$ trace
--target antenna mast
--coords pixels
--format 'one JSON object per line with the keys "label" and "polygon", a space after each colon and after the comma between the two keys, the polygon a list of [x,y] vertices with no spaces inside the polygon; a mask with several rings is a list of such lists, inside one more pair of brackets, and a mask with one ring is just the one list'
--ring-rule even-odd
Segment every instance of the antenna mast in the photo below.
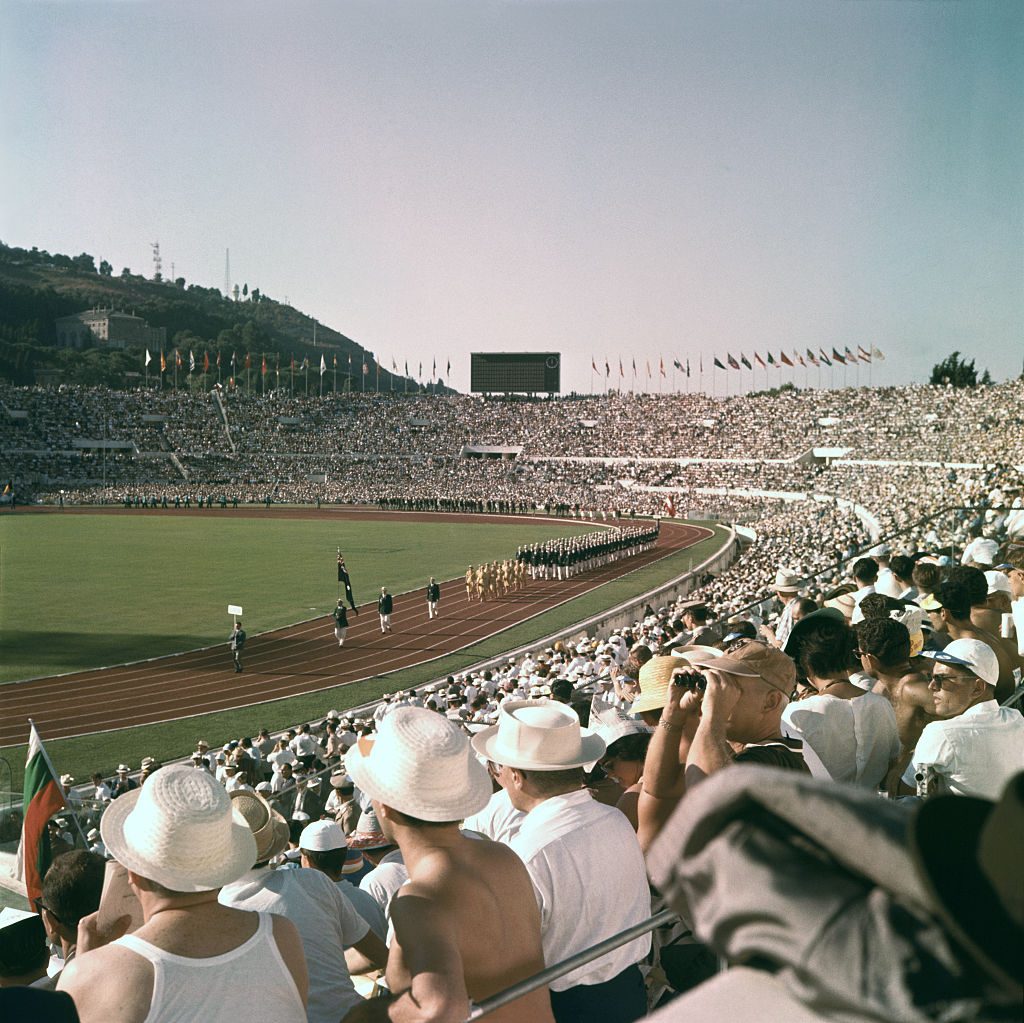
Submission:
{"label": "antenna mast", "polygon": [[162,264],[160,252],[159,241],[155,241],[151,246],[153,255],[154,277],[154,281],[162,281]]}
{"label": "antenna mast", "polygon": [[228,247],[226,250],[225,274],[224,291],[224,297],[228,299],[231,289],[230,264],[230,251]]}

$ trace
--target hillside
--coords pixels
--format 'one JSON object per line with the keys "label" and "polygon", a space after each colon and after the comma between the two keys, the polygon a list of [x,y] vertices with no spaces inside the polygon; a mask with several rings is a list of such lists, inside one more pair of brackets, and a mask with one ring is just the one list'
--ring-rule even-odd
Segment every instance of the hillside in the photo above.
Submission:
{"label": "hillside", "polygon": [[[151,326],[166,328],[168,367],[173,367],[172,353],[176,348],[183,354],[185,373],[179,372],[178,386],[187,386],[189,352],[193,352],[200,368],[207,354],[212,368],[219,353],[225,378],[234,353],[241,368],[247,352],[251,357],[255,390],[264,356],[268,367],[266,386],[270,387],[277,367],[283,381],[289,376],[293,357],[297,368],[308,358],[313,385],[318,384],[321,355],[326,363],[325,381],[333,382],[336,358],[338,387],[359,389],[364,356],[368,367],[367,386],[377,386],[377,367],[372,355],[346,335],[317,322],[315,348],[313,318],[255,289],[237,299],[178,277],[175,281],[147,279],[125,268],[117,275],[109,264],[84,253],[76,257],[11,247],[0,242],[0,378],[19,384],[31,384],[41,377],[70,383],[107,385],[118,388],[137,386],[145,355],[141,348],[118,351],[95,346],[82,351],[58,348],[55,319],[97,307],[112,308],[142,316]],[[418,390],[416,381],[392,374],[382,365],[379,372],[381,390]],[[150,383],[158,376],[159,352],[151,352]],[[198,371],[191,383],[204,387],[210,382]]]}

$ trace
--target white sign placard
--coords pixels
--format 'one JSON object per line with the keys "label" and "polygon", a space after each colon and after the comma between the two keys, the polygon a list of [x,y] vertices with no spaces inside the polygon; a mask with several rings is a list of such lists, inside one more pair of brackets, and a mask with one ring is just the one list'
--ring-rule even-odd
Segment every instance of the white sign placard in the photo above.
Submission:
{"label": "white sign placard", "polygon": [[237,616],[241,616],[243,614],[243,610],[241,606],[233,605],[228,605],[228,614]]}

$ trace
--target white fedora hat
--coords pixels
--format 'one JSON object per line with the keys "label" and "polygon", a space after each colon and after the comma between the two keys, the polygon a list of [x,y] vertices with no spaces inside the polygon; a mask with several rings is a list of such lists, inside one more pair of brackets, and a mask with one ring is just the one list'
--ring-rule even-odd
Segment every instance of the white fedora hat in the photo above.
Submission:
{"label": "white fedora hat", "polygon": [[478,754],[495,763],[524,770],[552,771],[580,767],[599,760],[606,748],[605,740],[590,730],[581,728],[577,713],[569,707],[556,701],[542,700],[506,701],[501,705],[497,724],[473,737],[472,744]]}
{"label": "white fedora hat", "polygon": [[491,798],[492,788],[489,773],[473,756],[467,736],[455,723],[427,709],[409,706],[397,709],[384,718],[375,737],[363,736],[346,754],[346,768],[359,789],[372,799],[418,819],[435,822],[459,821],[483,809]]}
{"label": "white fedora hat", "polygon": [[189,765],[172,765],[153,774],[144,786],[126,793],[108,805],[100,821],[101,838],[110,854],[126,868],[175,892],[192,893],[217,889],[241,877],[256,862],[256,842],[243,817],[235,812],[226,790],[206,771],[197,771]]}

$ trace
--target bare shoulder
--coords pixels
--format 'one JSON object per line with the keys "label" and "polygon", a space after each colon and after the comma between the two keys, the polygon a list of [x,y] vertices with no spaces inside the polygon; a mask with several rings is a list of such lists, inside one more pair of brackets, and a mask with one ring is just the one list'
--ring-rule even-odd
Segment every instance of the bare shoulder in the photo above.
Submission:
{"label": "bare shoulder", "polygon": [[929,682],[924,676],[917,672],[910,672],[900,680],[899,697],[900,701],[929,710],[934,709],[934,700],[929,686]]}
{"label": "bare shoulder", "polygon": [[148,1014],[153,992],[153,969],[148,960],[118,945],[108,945],[75,958],[63,969],[56,988],[69,994],[75,1002],[82,1023],[90,1023],[95,1020],[105,1023],[133,1023],[144,1020]]}

